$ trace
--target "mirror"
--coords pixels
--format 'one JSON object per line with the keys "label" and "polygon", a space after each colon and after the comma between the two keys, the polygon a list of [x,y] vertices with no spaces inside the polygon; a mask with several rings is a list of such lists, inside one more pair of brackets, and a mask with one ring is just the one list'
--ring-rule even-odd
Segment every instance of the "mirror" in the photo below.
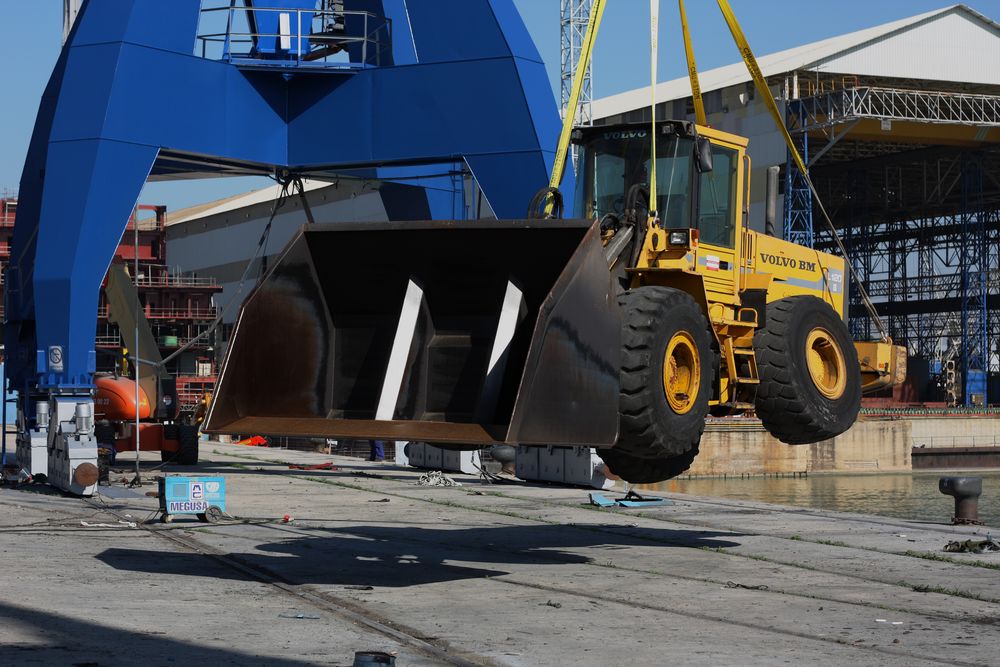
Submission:
{"label": "mirror", "polygon": [[771,236],[776,236],[776,225],[777,208],[779,167],[775,165],[767,167],[766,176],[765,217],[765,233]]}
{"label": "mirror", "polygon": [[702,137],[697,137],[695,147],[695,162],[698,173],[707,173],[713,171],[713,165],[712,146],[710,141],[706,138]]}

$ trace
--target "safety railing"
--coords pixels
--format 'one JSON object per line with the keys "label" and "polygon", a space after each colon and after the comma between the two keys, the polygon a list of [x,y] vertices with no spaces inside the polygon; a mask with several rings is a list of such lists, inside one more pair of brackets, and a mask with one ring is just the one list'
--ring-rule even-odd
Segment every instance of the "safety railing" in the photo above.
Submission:
{"label": "safety railing", "polygon": [[[203,320],[213,320],[218,316],[219,309],[215,307],[205,308],[160,308],[144,307],[143,312],[147,319],[170,319]],[[98,308],[98,317],[104,319],[108,317],[109,310],[107,306]]]}
{"label": "safety railing", "polygon": [[205,393],[213,393],[215,386],[215,376],[188,376],[176,374],[176,390],[180,410],[195,410],[203,398]]}
{"label": "safety railing", "polygon": [[221,25],[197,34],[196,54],[207,59],[275,66],[309,66],[347,68],[377,67],[388,63],[391,55],[392,35],[391,20],[370,12],[256,7],[212,7],[202,9],[202,25]]}
{"label": "safety railing", "polygon": [[135,281],[136,287],[163,288],[192,287],[217,288],[221,290],[220,286],[216,280],[212,278],[194,277],[196,276],[169,274],[171,275],[145,276],[141,276]]}
{"label": "safety railing", "polygon": [[912,121],[924,123],[957,124],[967,124],[986,127],[1000,126],[1000,96],[962,93],[867,87],[856,87],[835,90],[799,100],[808,112],[801,125],[792,129],[799,133],[828,127],[860,118],[872,118],[887,121]]}
{"label": "safety railing", "polygon": [[[167,348],[178,348],[186,346],[194,341],[195,337],[160,336],[157,336],[157,340],[160,347]],[[199,338],[197,343],[193,344],[191,349],[201,350],[210,346],[210,340],[207,338]]]}
{"label": "safety railing", "polygon": [[[170,349],[182,347],[187,345],[193,341],[194,337],[160,336],[156,336],[156,340],[159,347]],[[95,344],[99,347],[119,347],[123,346],[123,338],[118,332],[114,334],[102,334],[95,337]],[[210,346],[209,340],[205,338],[201,338],[191,349],[203,350]],[[129,343],[124,343],[127,347]]]}
{"label": "safety railing", "polygon": [[134,217],[129,219],[126,225],[125,233],[134,232],[138,227],[138,231],[142,232],[147,231],[161,231],[164,227],[163,223],[154,219],[148,219],[138,220]]}
{"label": "safety railing", "polygon": [[[911,300],[938,298],[947,298],[960,294],[963,282],[963,275],[959,273],[945,273],[941,272],[931,276],[910,276],[906,278],[900,278],[869,280],[866,284],[866,290],[871,298],[891,297],[900,291],[900,286],[904,284]],[[984,273],[984,278],[990,293],[994,293],[1000,290],[1000,270],[992,269]],[[969,279],[975,284],[979,283],[981,272],[975,271],[969,273]]]}
{"label": "safety railing", "polygon": [[1000,407],[967,407],[961,406],[947,407],[942,403],[939,407],[932,404],[904,407],[861,407],[860,414],[876,419],[900,419],[933,417],[966,418],[995,417],[1000,415]]}
{"label": "safety railing", "polygon": [[95,345],[98,347],[122,347],[122,338],[118,335],[101,335],[95,337]]}
{"label": "safety railing", "polygon": [[952,436],[942,436],[912,437],[913,446],[920,448],[956,448],[979,447],[1000,447],[1000,435],[956,435]]}

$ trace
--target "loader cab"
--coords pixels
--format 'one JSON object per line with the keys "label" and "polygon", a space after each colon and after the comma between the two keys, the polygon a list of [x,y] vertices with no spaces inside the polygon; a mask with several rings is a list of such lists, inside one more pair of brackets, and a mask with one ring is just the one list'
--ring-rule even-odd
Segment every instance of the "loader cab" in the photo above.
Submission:
{"label": "loader cab", "polygon": [[[699,132],[693,123],[682,121],[665,121],[657,125],[657,200],[653,207],[666,229],[697,228],[702,243],[734,249],[737,239],[737,217],[739,147],[725,145]],[[598,220],[608,215],[623,217],[629,190],[635,184],[648,184],[650,175],[650,125],[642,123],[576,129],[573,138],[580,151],[580,169],[575,196],[575,216]]]}
{"label": "loader cab", "polygon": [[[738,292],[743,285],[739,267],[748,260],[750,248],[746,236],[748,206],[749,160],[746,154],[747,139],[685,121],[664,121],[657,124],[656,164],[657,194],[654,208],[662,226],[661,234],[671,231],[695,230],[691,247],[668,253],[635,253],[632,257],[636,269],[676,269],[701,274],[709,300],[735,305],[739,303]],[[576,130],[573,137],[580,151],[574,216],[588,219],[614,223],[624,219],[631,188],[636,184],[648,185],[650,176],[651,126],[643,123],[583,128]],[[654,234],[648,234],[643,243],[654,243]],[[643,218],[646,211],[637,211],[638,217]]]}

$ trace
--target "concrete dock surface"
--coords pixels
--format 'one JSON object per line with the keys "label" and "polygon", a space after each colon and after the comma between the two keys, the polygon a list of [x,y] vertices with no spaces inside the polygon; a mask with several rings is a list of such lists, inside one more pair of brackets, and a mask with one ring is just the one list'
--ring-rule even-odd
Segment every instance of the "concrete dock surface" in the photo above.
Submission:
{"label": "concrete dock surface", "polygon": [[[462,487],[417,486],[420,471],[314,453],[202,443],[200,466],[146,471],[147,485],[128,493],[113,473],[115,497],[71,498],[42,487],[0,488],[3,596],[0,600],[0,663],[59,665],[351,665],[356,650],[394,652],[398,665],[803,665],[996,665],[1000,657],[1000,554],[946,554],[941,550],[949,540],[984,539],[990,528],[960,527],[763,504],[667,494],[674,504],[638,509],[598,509],[588,504],[587,490],[521,483],[490,484],[469,475],[451,475]],[[231,521],[208,525],[183,517],[171,523],[144,523],[158,508],[151,476],[163,474],[225,474]],[[313,464],[333,460],[337,471],[292,470],[287,464]]]}

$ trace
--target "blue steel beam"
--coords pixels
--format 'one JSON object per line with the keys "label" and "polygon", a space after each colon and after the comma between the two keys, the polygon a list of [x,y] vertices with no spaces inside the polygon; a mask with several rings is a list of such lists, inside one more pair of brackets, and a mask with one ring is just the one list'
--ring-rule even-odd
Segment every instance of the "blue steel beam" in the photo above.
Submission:
{"label": "blue steel beam", "polygon": [[[785,217],[783,235],[784,239],[806,247],[813,247],[814,240],[813,235],[814,231],[812,215],[812,192],[804,175],[796,168],[790,151],[787,151],[784,207]],[[786,104],[786,124],[791,132],[804,125],[806,110],[801,100],[788,100]],[[802,132],[794,135],[802,158],[808,164],[809,156],[808,133]]]}
{"label": "blue steel beam", "polygon": [[[392,66],[335,71],[318,68],[259,71],[194,55],[201,0],[87,0],[53,73],[41,103],[20,186],[20,202],[9,276],[6,338],[11,386],[18,389],[86,389],[92,381],[98,288],[146,178],[177,177],[189,160],[192,173],[221,169],[266,173],[275,168],[314,173],[360,168],[386,169],[410,165],[467,163],[498,217],[521,217],[532,194],[546,184],[559,128],[558,110],[541,60],[511,0],[346,0],[345,9],[371,11],[393,22]],[[302,10],[316,7],[312,0],[301,0]]]}

